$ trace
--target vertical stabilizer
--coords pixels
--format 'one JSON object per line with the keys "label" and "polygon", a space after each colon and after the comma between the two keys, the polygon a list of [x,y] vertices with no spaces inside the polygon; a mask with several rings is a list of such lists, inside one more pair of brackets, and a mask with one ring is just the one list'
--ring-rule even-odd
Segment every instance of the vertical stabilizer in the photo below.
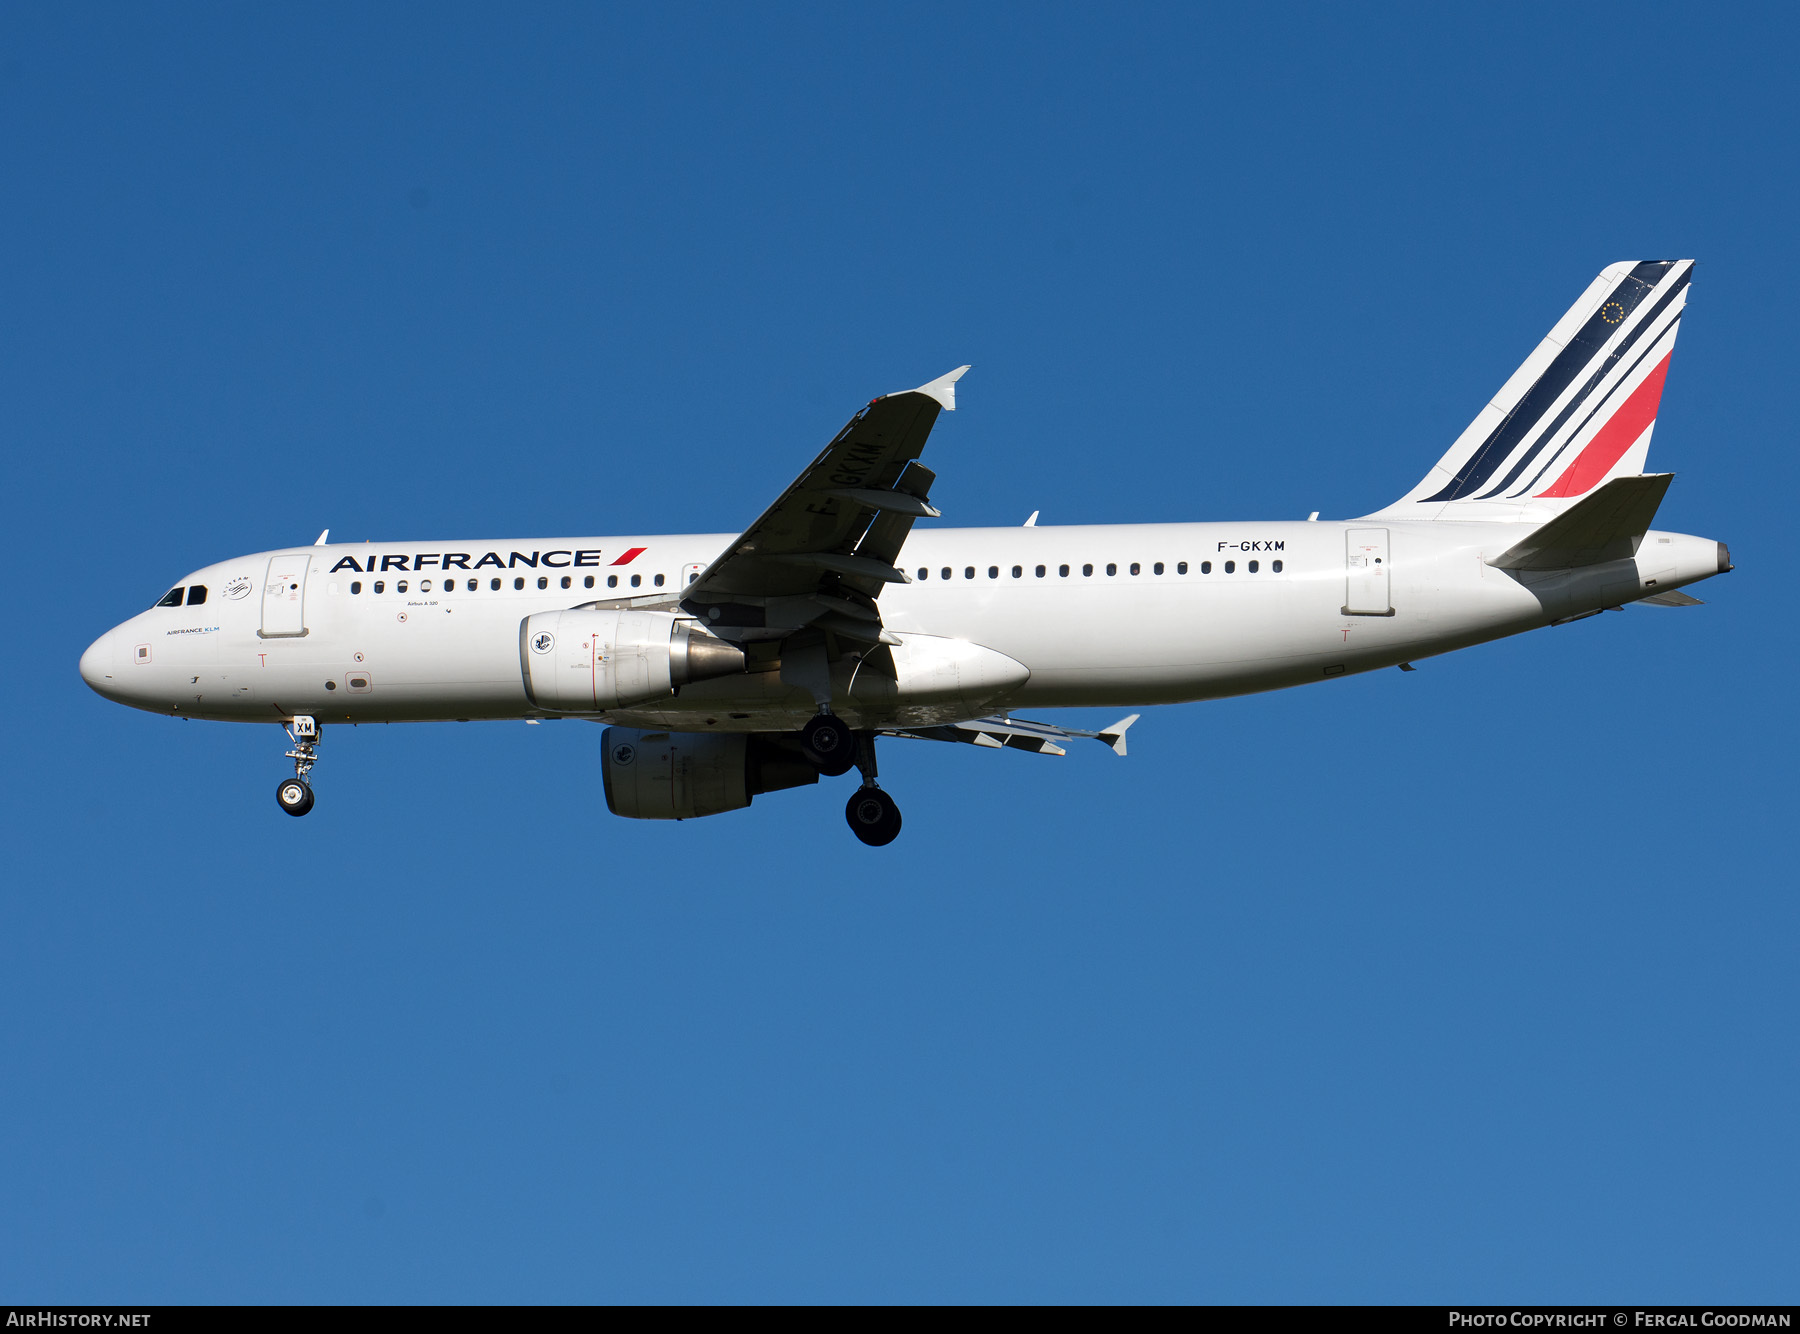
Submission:
{"label": "vertical stabilizer", "polygon": [[1693,266],[1693,260],[1623,262],[1609,266],[1594,281],[1420,483],[1402,499],[1378,513],[1385,518],[1546,521],[1612,478],[1642,473]]}

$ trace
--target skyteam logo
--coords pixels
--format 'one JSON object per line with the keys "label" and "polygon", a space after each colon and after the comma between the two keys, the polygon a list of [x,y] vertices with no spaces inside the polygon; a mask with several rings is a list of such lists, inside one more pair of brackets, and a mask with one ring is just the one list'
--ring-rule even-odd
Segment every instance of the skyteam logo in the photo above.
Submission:
{"label": "skyteam logo", "polygon": [[531,645],[533,652],[540,654],[547,654],[553,650],[556,641],[554,635],[548,632],[540,632],[532,638]]}

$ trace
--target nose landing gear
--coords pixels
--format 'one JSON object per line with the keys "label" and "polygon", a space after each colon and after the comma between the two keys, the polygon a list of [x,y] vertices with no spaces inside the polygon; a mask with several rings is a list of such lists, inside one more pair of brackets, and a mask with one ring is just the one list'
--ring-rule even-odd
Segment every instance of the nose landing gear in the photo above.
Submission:
{"label": "nose landing gear", "polygon": [[315,797],[306,778],[317,761],[316,749],[321,731],[314,716],[296,716],[286,729],[294,748],[286,752],[286,757],[295,761],[295,776],[280,783],[277,790],[277,801],[283,811],[295,817],[303,816],[313,808]]}
{"label": "nose landing gear", "polygon": [[892,842],[901,831],[902,821],[898,805],[890,795],[878,786],[873,732],[860,732],[854,738],[853,761],[861,771],[864,783],[851,797],[846,806],[846,819],[857,838],[868,846],[884,846]]}

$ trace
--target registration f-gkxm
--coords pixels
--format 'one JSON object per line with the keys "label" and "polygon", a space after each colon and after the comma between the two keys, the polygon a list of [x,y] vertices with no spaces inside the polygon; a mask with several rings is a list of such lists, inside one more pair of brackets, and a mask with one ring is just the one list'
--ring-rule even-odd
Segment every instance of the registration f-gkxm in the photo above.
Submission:
{"label": "registration f-gkxm", "polygon": [[1673,477],[1644,469],[1692,269],[1689,261],[1622,262],[1605,268],[1418,485],[1387,508],[1354,520],[968,528],[931,527],[933,472],[918,459],[966,368],[869,403],[742,534],[315,544],[233,558],[190,573],[152,607],[102,635],[80,658],[82,678],[104,698],[167,716],[282,725],[295,771],[277,785],[280,808],[298,817],[313,808],[312,772],[326,723],[577,719],[600,722],[605,800],[622,817],[683,820],[748,807],[755,796],[860,770],[845,813],[856,836],[872,846],[891,842],[902,825],[897,804],[877,783],[877,739],[907,737],[1061,754],[1069,741],[1093,737],[1123,756],[1134,713],[1095,733],[1022,719],[1014,710],[1183,703],[1328,681],[1594,615],[1626,603],[1697,605],[1681,588],[1733,568],[1724,543],[1650,527]]}

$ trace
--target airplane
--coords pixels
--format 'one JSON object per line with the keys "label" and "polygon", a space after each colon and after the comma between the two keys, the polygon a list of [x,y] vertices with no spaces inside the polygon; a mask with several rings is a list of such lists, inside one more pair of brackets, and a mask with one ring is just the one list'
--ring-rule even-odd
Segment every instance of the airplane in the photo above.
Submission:
{"label": "airplane", "polygon": [[1385,509],[1347,520],[1054,526],[931,528],[933,472],[918,460],[967,367],[868,403],[742,534],[344,543],[318,542],[225,560],[188,574],[152,607],[101,635],[80,658],[81,677],[104,698],[165,716],[282,725],[295,771],[276,790],[281,810],[302,817],[315,803],[310,778],[324,725],[426,721],[578,719],[601,723],[602,778],[608,807],[620,817],[684,820],[746,808],[758,796],[859,770],[845,818],[863,844],[885,846],[901,831],[900,809],[878,780],[876,740],[907,737],[1062,755],[1073,739],[1096,739],[1123,756],[1135,712],[1095,732],[1017,718],[1014,710],[1185,703],[1335,680],[1640,603],[1663,607],[1699,605],[1681,588],[1734,568],[1723,542],[1650,528],[1673,475],[1643,472],[1693,261],[1617,262],[1602,272],[1417,485]]}

